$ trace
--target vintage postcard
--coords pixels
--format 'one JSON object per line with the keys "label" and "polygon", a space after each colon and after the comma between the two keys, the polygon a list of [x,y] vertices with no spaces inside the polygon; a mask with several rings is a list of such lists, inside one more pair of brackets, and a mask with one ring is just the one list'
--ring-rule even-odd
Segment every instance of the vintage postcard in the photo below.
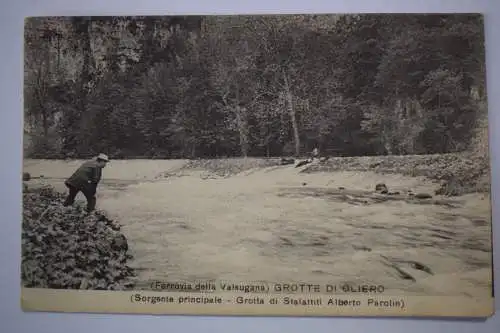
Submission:
{"label": "vintage postcard", "polygon": [[490,171],[483,15],[472,14],[369,14],[82,17],[30,17],[25,19],[24,76],[24,135],[21,300],[24,311],[215,315],[300,316],[407,316],[488,317],[494,313]]}

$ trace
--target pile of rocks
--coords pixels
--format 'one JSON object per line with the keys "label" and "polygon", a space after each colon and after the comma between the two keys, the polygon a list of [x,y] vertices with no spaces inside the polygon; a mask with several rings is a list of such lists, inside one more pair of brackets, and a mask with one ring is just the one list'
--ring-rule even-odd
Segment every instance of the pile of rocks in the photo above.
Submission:
{"label": "pile of rocks", "polygon": [[134,288],[134,270],[127,265],[127,261],[133,257],[127,254],[128,246],[126,238],[120,231],[120,225],[109,219],[101,212],[86,213],[83,206],[63,207],[63,195],[57,192],[51,187],[46,186],[40,188],[24,190],[23,197],[22,247],[22,259],[21,276],[23,286],[28,287],[64,289],[124,290]]}

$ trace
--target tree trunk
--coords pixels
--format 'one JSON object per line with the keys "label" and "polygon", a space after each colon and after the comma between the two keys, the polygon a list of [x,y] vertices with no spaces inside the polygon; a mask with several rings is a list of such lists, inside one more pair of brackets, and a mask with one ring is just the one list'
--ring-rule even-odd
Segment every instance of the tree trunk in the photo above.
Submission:
{"label": "tree trunk", "polygon": [[193,160],[196,156],[196,143],[193,143],[191,149],[191,157]]}
{"label": "tree trunk", "polygon": [[294,136],[295,148],[295,154],[297,158],[300,154],[300,139],[297,121],[296,120],[296,116],[295,109],[293,103],[293,97],[289,83],[288,77],[285,72],[283,72],[285,87],[285,93],[287,110],[290,116],[292,124]]}
{"label": "tree trunk", "polygon": [[248,154],[249,147],[248,142],[248,136],[249,136],[247,116],[246,108],[238,106],[236,106],[235,111],[240,139],[240,146],[242,157],[246,158]]}
{"label": "tree trunk", "polygon": [[247,111],[245,107],[240,107],[240,102],[238,89],[236,89],[236,96],[235,101],[231,103],[226,100],[225,96],[221,97],[228,111],[234,113],[238,130],[240,142],[240,150],[242,157],[246,158],[248,154],[249,147],[248,142],[249,133],[248,126],[248,120]]}
{"label": "tree trunk", "polygon": [[43,111],[42,110],[42,115],[43,131],[44,139],[47,140],[48,138],[48,120],[47,109],[46,111],[45,107],[41,106]]}
{"label": "tree trunk", "polygon": [[92,121],[91,116],[87,114],[87,103],[89,84],[91,80],[91,51],[90,28],[90,19],[83,19],[80,24],[80,37],[83,60],[79,93],[79,100],[78,111],[80,116],[82,128],[84,133],[80,133],[80,140],[82,140],[82,147],[85,153],[89,153],[91,143],[89,139],[90,129]]}

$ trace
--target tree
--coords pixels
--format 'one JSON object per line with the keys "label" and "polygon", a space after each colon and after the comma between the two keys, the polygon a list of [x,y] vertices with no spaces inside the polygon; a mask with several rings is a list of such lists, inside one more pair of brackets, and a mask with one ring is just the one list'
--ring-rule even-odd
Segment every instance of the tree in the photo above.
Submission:
{"label": "tree", "polygon": [[345,156],[379,154],[406,154],[460,151],[470,149],[478,127],[478,109],[485,100],[483,25],[481,15],[353,15],[206,16],[33,18],[26,21],[25,82],[25,117],[34,142],[33,156],[65,156],[84,157],[106,149],[112,157],[150,156],[154,157],[277,156],[291,154],[297,156],[316,147],[329,154]]}

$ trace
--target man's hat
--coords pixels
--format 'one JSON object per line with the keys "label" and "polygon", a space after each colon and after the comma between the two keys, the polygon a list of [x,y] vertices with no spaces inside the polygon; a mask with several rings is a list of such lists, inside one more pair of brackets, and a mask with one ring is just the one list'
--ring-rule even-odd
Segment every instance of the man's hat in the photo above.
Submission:
{"label": "man's hat", "polygon": [[97,157],[98,160],[102,160],[106,162],[109,162],[109,160],[108,156],[102,153],[100,153]]}

